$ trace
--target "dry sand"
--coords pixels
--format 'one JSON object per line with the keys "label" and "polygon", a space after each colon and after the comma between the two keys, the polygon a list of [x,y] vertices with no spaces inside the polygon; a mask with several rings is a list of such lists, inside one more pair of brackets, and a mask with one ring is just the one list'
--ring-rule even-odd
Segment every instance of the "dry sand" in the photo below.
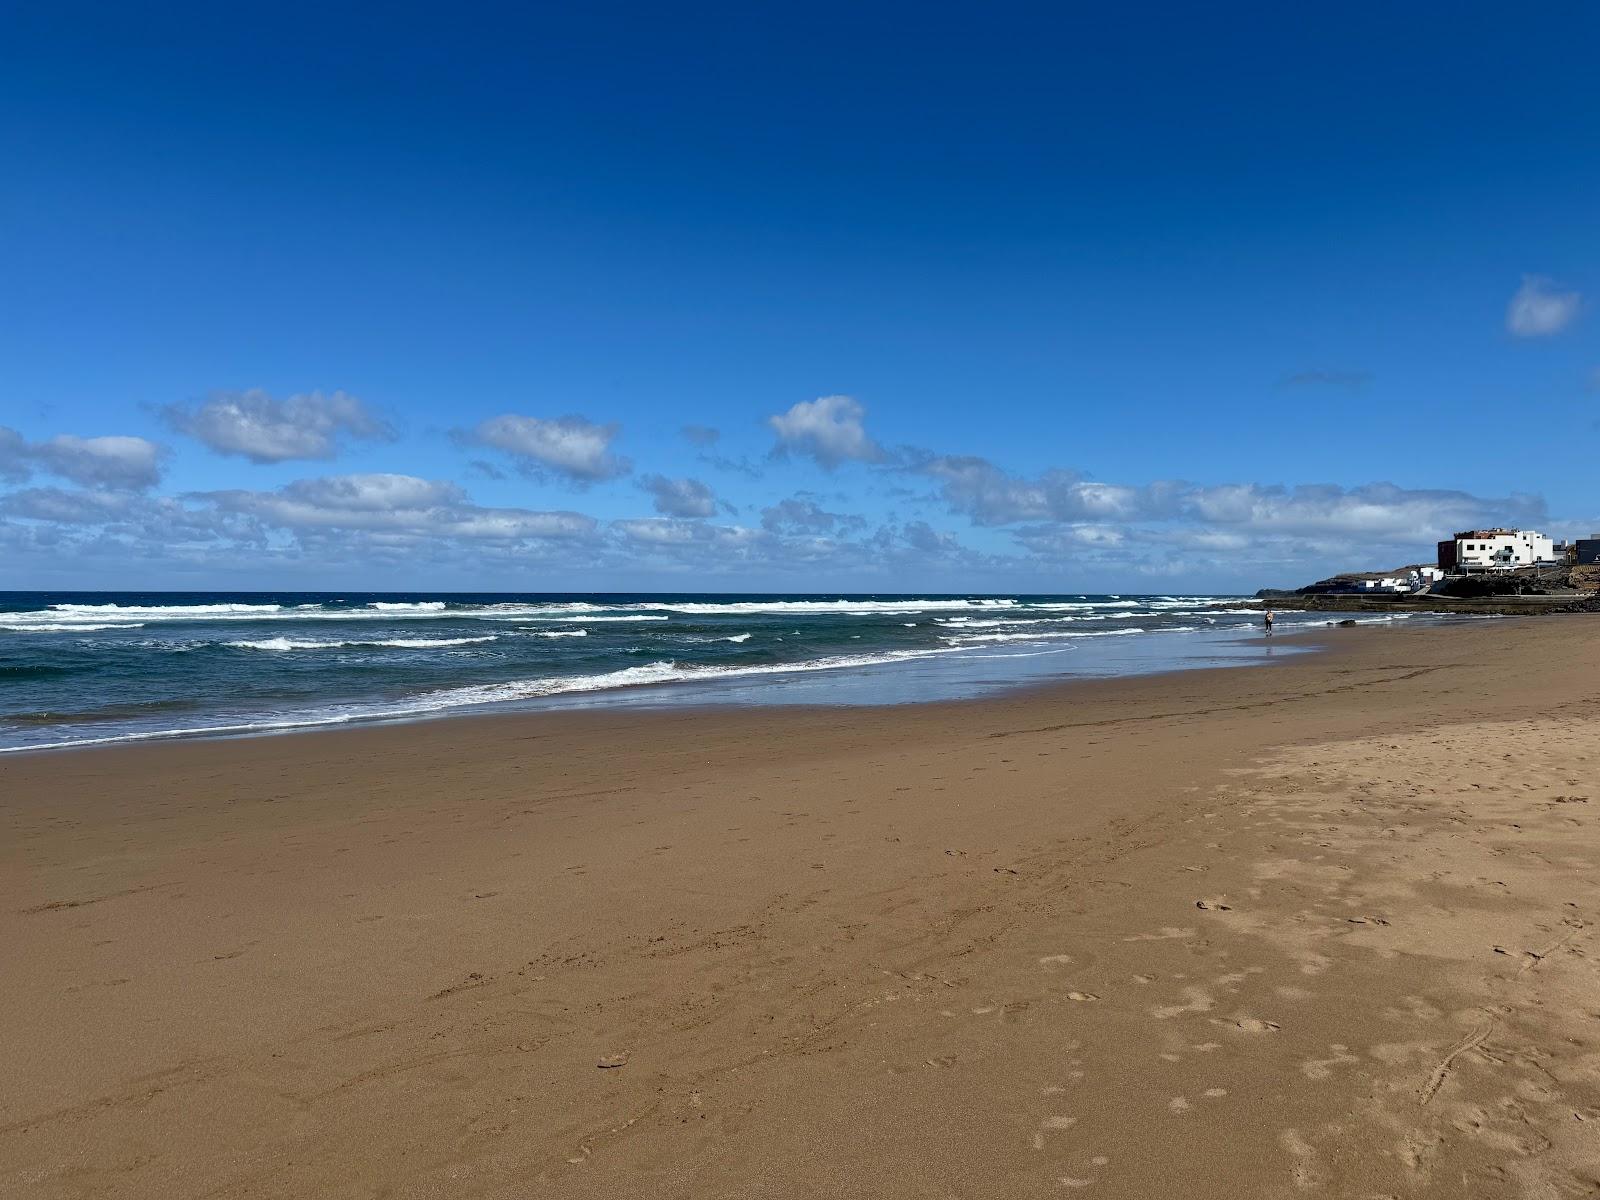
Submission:
{"label": "dry sand", "polygon": [[1600,777],[1600,619],[1573,616],[1439,629],[1336,630],[1334,651],[1253,668],[1061,687],[982,702],[892,709],[507,716],[254,740],[144,746],[0,759],[0,1041],[0,1195],[24,1197],[1127,1197],[1571,1197],[1600,1195]]}

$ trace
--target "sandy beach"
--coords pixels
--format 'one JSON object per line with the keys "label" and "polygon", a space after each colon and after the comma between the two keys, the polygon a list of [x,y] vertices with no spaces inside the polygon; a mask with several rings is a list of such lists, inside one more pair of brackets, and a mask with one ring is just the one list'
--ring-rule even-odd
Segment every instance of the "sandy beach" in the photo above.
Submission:
{"label": "sandy beach", "polygon": [[0,1099],[0,1195],[24,1197],[1120,1197],[1567,1197],[1600,1195],[1600,774],[1600,617],[1568,617],[1329,631],[1327,651],[1255,667],[1075,684],[970,702],[872,709],[575,713],[472,718],[245,740],[137,745],[0,759],[0,1034],[8,1059]]}

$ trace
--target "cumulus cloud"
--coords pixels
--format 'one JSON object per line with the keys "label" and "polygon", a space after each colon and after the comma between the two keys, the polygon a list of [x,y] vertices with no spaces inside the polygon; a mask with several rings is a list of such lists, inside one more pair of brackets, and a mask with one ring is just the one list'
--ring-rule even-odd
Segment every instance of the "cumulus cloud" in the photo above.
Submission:
{"label": "cumulus cloud", "polygon": [[656,511],[670,517],[687,518],[704,518],[714,516],[718,510],[718,502],[711,488],[703,482],[693,479],[673,479],[651,473],[638,481],[641,488],[653,496]]}
{"label": "cumulus cloud", "polygon": [[[63,578],[62,563],[151,572],[209,587],[220,572],[290,570],[327,582],[386,572],[395,581],[512,579],[536,564],[541,578],[587,579],[627,586],[705,587],[698,579],[741,587],[954,590],[1135,589],[1141,576],[1162,587],[1303,582],[1338,569],[1395,565],[1428,554],[1438,536],[1487,524],[1549,525],[1544,502],[1534,496],[1483,497],[1460,491],[1405,488],[1385,481],[1366,485],[1101,481],[1068,469],[1018,475],[985,458],[896,449],[892,459],[897,481],[916,490],[869,488],[862,505],[881,504],[886,493],[915,501],[916,522],[853,504],[845,495],[800,493],[769,503],[753,528],[714,519],[727,508],[703,480],[646,474],[637,485],[654,500],[654,516],[603,523],[581,512],[480,506],[460,482],[389,472],[308,477],[268,490],[237,488],[163,498],[147,490],[159,477],[163,448],[142,439],[57,437],[36,443],[0,427],[0,477],[21,485],[33,474],[54,474],[80,488],[34,486],[0,495],[0,557],[39,580]],[[617,429],[572,417],[552,421],[509,415],[485,422],[461,439],[494,446],[529,474],[556,474],[584,483],[631,469],[611,449]],[[823,397],[772,419],[781,449],[831,467],[847,461],[889,461],[864,430],[862,407],[845,397]]]}
{"label": "cumulus cloud", "polygon": [[58,435],[35,447],[34,456],[48,471],[82,485],[135,490],[154,486],[161,479],[161,465],[166,451],[160,446],[141,437],[115,436],[83,438],[72,435]]}
{"label": "cumulus cloud", "polygon": [[721,572],[758,561],[768,565],[783,558],[792,547],[781,546],[764,531],[738,526],[720,526],[701,521],[675,518],[640,518],[614,521],[611,530],[620,536],[628,549],[660,561],[670,561],[686,568]]}
{"label": "cumulus cloud", "polygon": [[15,483],[23,482],[31,476],[32,468],[28,444],[21,434],[8,427],[0,426],[0,481]]}
{"label": "cumulus cloud", "polygon": [[36,469],[86,486],[134,491],[152,487],[160,481],[166,449],[158,444],[139,437],[125,436],[107,436],[86,438],[65,434],[32,444],[11,428],[0,427],[0,478],[13,482],[25,481]]}
{"label": "cumulus cloud", "polygon": [[866,522],[858,516],[825,511],[812,499],[802,496],[785,499],[762,510],[762,527],[770,532],[788,534],[830,534],[862,527]]}
{"label": "cumulus cloud", "polygon": [[952,510],[969,516],[976,525],[997,526],[1044,519],[1064,521],[1110,519],[1133,520],[1157,515],[1169,506],[1168,487],[1160,484],[1139,488],[1088,481],[1075,472],[1054,470],[1032,480],[1014,476],[985,459],[971,456],[945,456],[926,459],[915,469],[939,481],[941,495]]}
{"label": "cumulus cloud", "polygon": [[1527,275],[1507,306],[1506,325],[1509,332],[1518,337],[1539,337],[1555,335],[1568,327],[1577,316],[1581,303],[1581,294],[1574,290],[1563,290],[1549,278],[1536,275]]}
{"label": "cumulus cloud", "polygon": [[193,507],[176,498],[98,490],[71,490],[47,487],[26,489],[0,497],[0,527],[37,547],[51,543],[55,559],[90,548],[97,557],[121,550],[137,561],[156,561],[195,547],[214,547],[221,543],[234,550],[255,550],[262,544],[262,531],[254,521],[211,509]]}
{"label": "cumulus cloud", "polygon": [[573,512],[480,507],[471,503],[463,489],[454,483],[398,474],[362,474],[299,480],[272,491],[233,490],[202,493],[195,497],[224,511],[251,516],[267,525],[288,530],[331,529],[391,533],[419,539],[448,538],[503,540],[583,537],[594,532],[598,523],[591,517]]}
{"label": "cumulus cloud", "polygon": [[162,411],[174,429],[194,437],[216,453],[242,456],[259,465],[297,460],[326,460],[336,456],[340,436],[372,440],[393,440],[393,428],[373,414],[361,400],[342,391],[296,394],[280,400],[259,389],[237,392],[217,392],[199,404],[173,404]]}
{"label": "cumulus cloud", "polygon": [[611,527],[631,541],[654,546],[689,545],[706,537],[697,523],[689,520],[669,518],[637,518],[614,521]]}
{"label": "cumulus cloud", "polygon": [[1351,488],[1315,484],[1290,487],[1252,483],[1203,486],[1176,480],[1133,486],[1088,480],[1071,471],[1052,471],[1035,478],[1014,476],[985,459],[970,457],[936,457],[923,460],[915,469],[939,482],[940,496],[951,511],[968,517],[976,525],[989,527],[1042,523],[1071,527],[1080,539],[1086,530],[1100,530],[1131,523],[1172,522],[1235,527],[1307,537],[1335,535],[1398,541],[1428,541],[1456,529],[1488,523],[1533,523],[1548,517],[1542,500],[1523,495],[1489,499],[1451,490],[1406,489],[1380,482]]}
{"label": "cumulus cloud", "polygon": [[925,521],[914,521],[906,524],[901,532],[901,536],[911,549],[922,554],[941,556],[959,553],[962,548],[957,538],[952,533],[936,530]]}
{"label": "cumulus cloud", "polygon": [[26,489],[0,497],[0,514],[63,524],[87,525],[119,520],[126,512],[128,497],[118,493],[94,491],[71,491],[51,487]]}
{"label": "cumulus cloud", "polygon": [[516,414],[505,414],[483,421],[471,431],[457,436],[467,442],[486,446],[506,452],[523,474],[539,479],[552,475],[585,484],[611,479],[632,471],[631,461],[613,454],[610,448],[621,428],[616,423],[601,425],[575,414],[549,420]]}
{"label": "cumulus cloud", "polygon": [[872,462],[884,459],[883,449],[866,433],[864,426],[865,408],[850,396],[833,395],[795,404],[787,412],[769,417],[767,422],[778,438],[773,453],[780,455],[794,454],[811,458],[829,471],[848,460]]}
{"label": "cumulus cloud", "polygon": [[1485,498],[1454,490],[1405,489],[1388,482],[1349,488],[1332,485],[1269,486],[1248,484],[1183,489],[1179,494],[1183,513],[1205,523],[1307,537],[1334,535],[1394,542],[1432,542],[1458,529],[1489,524],[1533,525],[1549,518],[1543,500],[1522,494],[1501,498]]}

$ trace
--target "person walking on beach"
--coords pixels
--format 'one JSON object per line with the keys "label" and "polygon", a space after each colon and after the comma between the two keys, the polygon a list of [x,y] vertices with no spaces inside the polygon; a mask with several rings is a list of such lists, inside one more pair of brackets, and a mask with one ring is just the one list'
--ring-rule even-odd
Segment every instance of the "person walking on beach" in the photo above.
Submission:
{"label": "person walking on beach", "polygon": [[1273,632],[1275,613],[1269,610],[1264,613],[1264,628],[1266,636],[1271,636]]}

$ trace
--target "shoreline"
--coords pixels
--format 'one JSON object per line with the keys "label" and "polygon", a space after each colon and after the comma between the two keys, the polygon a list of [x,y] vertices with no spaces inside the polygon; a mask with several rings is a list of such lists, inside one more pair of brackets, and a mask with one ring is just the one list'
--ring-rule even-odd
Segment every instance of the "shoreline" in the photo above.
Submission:
{"label": "shoreline", "polygon": [[1469,598],[1433,595],[1366,596],[1355,594],[1270,595],[1259,597],[1256,602],[1264,607],[1288,611],[1373,613],[1398,612],[1417,614],[1432,613],[1474,616],[1567,616],[1600,611],[1600,596],[1592,592],[1574,592],[1557,595],[1530,595]]}
{"label": "shoreline", "polygon": [[[1330,622],[1323,628],[1281,630],[1266,639],[1258,627],[1218,641],[1220,645],[1260,646],[1266,656],[1226,663],[1174,661],[1165,666],[1108,674],[1064,674],[1003,681],[976,695],[901,699],[872,702],[844,701],[742,701],[736,698],[674,699],[678,689],[708,691],[719,686],[718,682],[704,681],[629,684],[588,693],[580,692],[464,708],[412,711],[400,710],[391,715],[354,717],[338,720],[290,722],[280,725],[239,725],[142,733],[68,742],[0,748],[0,763],[13,758],[79,753],[112,748],[332,734],[382,728],[432,725],[440,722],[543,718],[562,714],[608,711],[643,714],[673,712],[731,713],[753,708],[802,712],[816,709],[858,711],[942,705],[985,704],[1011,697],[1118,681],[1197,672],[1241,670],[1275,665],[1271,648],[1282,646],[1295,653],[1326,653],[1345,632]],[[847,663],[831,669],[842,674],[900,668],[911,664],[887,663],[864,667]],[[795,674],[831,673],[816,667]],[[582,699],[588,696],[611,698],[611,702]],[[769,673],[780,678],[786,673],[775,669]]]}
{"label": "shoreline", "polygon": [[880,709],[790,708],[511,713],[257,738],[132,744],[0,758],[1,1022],[16,1059],[0,1109],[0,1189],[43,1197],[262,1195],[794,1197],[1055,1196],[1068,1186],[1111,1197],[1326,1194],[1479,1197],[1568,1185],[1588,1160],[1600,1099],[1589,1010],[1600,912],[1600,830],[1591,829],[1600,619],[1318,631],[1328,652],[1287,656],[1270,671],[1199,669]]}
{"label": "shoreline", "polygon": [[[0,709],[0,754],[38,749],[430,718],[437,713],[645,704],[881,704],[978,695],[1038,679],[1143,673],[1258,655],[1244,627],[1259,622],[1251,605],[1229,597],[1124,596],[846,597],[767,596],[732,600],[695,594],[648,597],[466,596],[393,599],[286,594],[113,593],[83,604],[45,594],[24,599],[0,635],[7,695]],[[1285,616],[1284,626],[1320,624],[1322,619]]]}
{"label": "shoreline", "polygon": [[[0,763],[12,758],[83,753],[124,748],[332,735],[366,730],[493,720],[534,720],[566,715],[612,713],[649,719],[656,714],[683,713],[716,716],[757,709],[771,712],[864,711],[988,704],[1036,694],[1042,697],[1086,686],[1199,672],[1248,670],[1279,665],[1269,654],[1273,647],[1286,646],[1291,652],[1325,654],[1336,649],[1335,640],[1347,632],[1329,627],[1277,632],[1269,640],[1257,629],[1230,641],[1236,644],[1259,644],[1269,651],[1267,657],[1224,664],[1185,665],[1181,662],[1154,669],[1108,675],[1077,675],[1015,680],[978,695],[884,701],[880,703],[763,701],[758,706],[734,700],[672,700],[583,704],[561,703],[585,692],[467,709],[409,712],[339,721],[294,723],[277,726],[236,726],[130,735],[108,739],[0,748]],[[661,689],[683,687],[681,683],[627,685],[587,695],[647,695]],[[842,665],[835,669],[842,672],[863,670],[855,665]]]}

